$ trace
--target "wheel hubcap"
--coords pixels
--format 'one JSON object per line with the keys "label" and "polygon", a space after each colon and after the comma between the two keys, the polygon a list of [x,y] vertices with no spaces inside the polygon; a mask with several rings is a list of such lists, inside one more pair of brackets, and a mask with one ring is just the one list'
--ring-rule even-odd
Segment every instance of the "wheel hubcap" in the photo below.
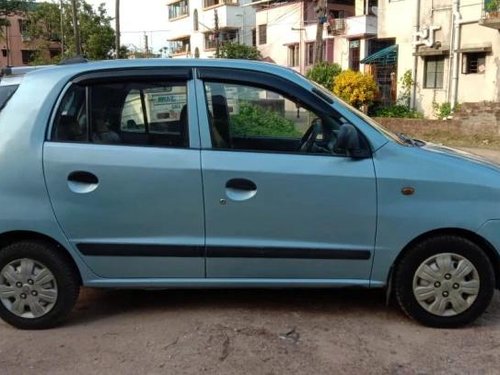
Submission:
{"label": "wheel hubcap", "polygon": [[433,315],[442,316],[455,316],[465,311],[473,304],[477,297],[480,289],[480,281],[478,272],[474,265],[467,259],[460,255],[452,253],[441,253],[433,256],[424,261],[419,267],[415,273],[413,281],[413,293],[420,306]]}
{"label": "wheel hubcap", "polygon": [[57,300],[58,292],[56,280],[53,274],[46,266],[39,262],[26,258],[15,260],[6,265],[0,272],[0,301],[5,308],[17,316],[25,318],[38,318],[48,313],[54,306]]}

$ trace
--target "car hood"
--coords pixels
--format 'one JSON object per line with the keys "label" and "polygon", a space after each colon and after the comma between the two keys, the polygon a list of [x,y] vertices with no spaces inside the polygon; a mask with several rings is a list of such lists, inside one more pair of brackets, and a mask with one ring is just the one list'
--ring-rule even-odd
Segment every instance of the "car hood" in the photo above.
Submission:
{"label": "car hood", "polygon": [[477,164],[492,169],[497,172],[500,172],[500,164],[493,161],[487,159],[481,156],[468,152],[445,146],[431,143],[427,143],[421,148],[427,151],[444,155],[454,158],[466,161]]}

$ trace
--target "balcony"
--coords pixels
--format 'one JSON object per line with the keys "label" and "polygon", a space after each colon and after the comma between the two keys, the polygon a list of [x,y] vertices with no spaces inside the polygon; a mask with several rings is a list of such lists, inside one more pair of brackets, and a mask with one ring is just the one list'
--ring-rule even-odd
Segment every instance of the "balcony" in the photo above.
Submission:
{"label": "balcony", "polygon": [[203,3],[203,8],[205,9],[219,6],[224,5],[238,5],[238,0],[204,0]]}
{"label": "balcony", "polygon": [[377,17],[372,15],[361,15],[363,16],[358,16],[346,18],[345,32],[344,34],[347,38],[362,37],[377,34]]}
{"label": "balcony", "polygon": [[377,34],[377,17],[372,15],[361,15],[363,16],[358,16],[343,18],[338,18],[329,20],[328,31],[328,35],[339,35],[348,38],[364,37]]}
{"label": "balcony", "polygon": [[171,55],[176,56],[182,55],[186,55],[187,56],[190,52],[190,37],[186,35],[182,37],[171,40],[169,40],[169,46]]}
{"label": "balcony", "polygon": [[484,4],[482,17],[479,23],[483,26],[492,28],[500,31],[500,0],[484,0]]}

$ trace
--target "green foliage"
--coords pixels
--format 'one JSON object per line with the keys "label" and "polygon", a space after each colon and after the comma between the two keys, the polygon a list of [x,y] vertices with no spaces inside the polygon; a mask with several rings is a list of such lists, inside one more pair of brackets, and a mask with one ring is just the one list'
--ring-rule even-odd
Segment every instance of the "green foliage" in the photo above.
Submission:
{"label": "green foliage", "polygon": [[377,117],[406,118],[423,118],[423,114],[417,111],[410,108],[410,104],[411,92],[414,82],[411,70],[407,70],[403,75],[400,80],[401,90],[396,104],[390,106],[378,108],[374,111],[373,115]]}
{"label": "green foliage", "polygon": [[407,106],[409,110],[409,108],[411,96],[411,90],[412,88],[415,83],[413,79],[411,70],[407,70],[403,75],[400,80],[400,82],[402,90],[400,93],[398,100],[399,105]]}
{"label": "green foliage", "polygon": [[369,105],[373,102],[378,92],[378,88],[377,84],[372,76],[368,74],[364,74],[360,72],[356,72],[351,70],[347,70],[340,73],[335,80],[333,91],[334,93],[349,104],[358,108]]}
{"label": "green foliage", "polygon": [[486,12],[500,12],[500,0],[486,0],[485,7]]}
{"label": "green foliage", "polygon": [[[96,12],[89,3],[83,0],[77,1],[78,15],[82,45],[82,51],[85,56],[90,59],[106,59],[111,57],[114,45],[115,32],[111,26],[111,22],[112,18],[107,15],[104,4],[100,5]],[[34,11],[30,12],[28,17],[29,23],[29,33],[33,40],[36,40],[39,45],[37,47],[41,49],[45,47],[43,43],[47,44],[49,40],[59,39],[61,32],[61,12],[59,3],[39,3]],[[73,30],[73,23],[70,2],[63,2],[63,24],[65,55],[64,57],[70,57],[74,56],[76,51]]]}
{"label": "green foliage", "polygon": [[33,0],[0,0],[0,39],[3,39],[5,31],[4,28],[10,26],[10,21],[5,17],[18,13],[25,12],[31,8],[34,4]]}
{"label": "green foliage", "polygon": [[294,123],[279,114],[275,111],[267,110],[259,106],[244,102],[239,105],[239,113],[231,116],[231,132],[233,136],[273,136],[296,137],[300,137],[301,135],[295,128]]}
{"label": "green foliage", "polygon": [[220,51],[218,57],[222,58],[235,59],[260,60],[262,57],[259,50],[253,46],[249,46],[242,44],[234,42],[226,42],[220,47]]}
{"label": "green foliage", "polygon": [[33,0],[0,0],[0,15],[6,16],[7,15],[19,12],[24,12],[31,8],[31,7],[34,2]]}
{"label": "green foliage", "polygon": [[408,106],[399,104],[394,105],[380,108],[375,111],[374,114],[375,117],[380,117],[403,118],[415,118],[419,119],[423,118],[423,114],[415,110],[411,110]]}
{"label": "green foliage", "polygon": [[[432,102],[434,103],[432,104],[435,116],[439,119],[445,119],[449,117],[453,112],[453,110],[452,106],[450,102],[445,102],[440,104],[436,102]],[[458,106],[455,108],[458,109]]]}
{"label": "green foliage", "polygon": [[342,70],[340,65],[335,63],[320,62],[307,71],[306,76],[309,79],[321,85],[327,89],[327,90],[331,90],[334,86],[335,78],[340,74]]}

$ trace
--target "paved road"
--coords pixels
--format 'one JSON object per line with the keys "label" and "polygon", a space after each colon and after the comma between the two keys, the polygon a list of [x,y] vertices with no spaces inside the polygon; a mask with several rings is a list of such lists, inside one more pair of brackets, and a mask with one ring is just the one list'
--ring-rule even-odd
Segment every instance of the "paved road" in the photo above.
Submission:
{"label": "paved road", "polygon": [[[84,289],[78,303],[67,324],[59,329],[35,332],[15,330],[0,321],[0,374],[232,374],[331,374],[335,373],[404,374],[500,374],[500,293],[496,293],[492,304],[483,317],[470,327],[457,330],[441,330],[425,328],[408,319],[394,306],[385,307],[383,293],[379,291],[291,290],[266,291],[257,290],[167,291],[107,291]],[[471,150],[487,157],[500,159],[500,152]]]}

